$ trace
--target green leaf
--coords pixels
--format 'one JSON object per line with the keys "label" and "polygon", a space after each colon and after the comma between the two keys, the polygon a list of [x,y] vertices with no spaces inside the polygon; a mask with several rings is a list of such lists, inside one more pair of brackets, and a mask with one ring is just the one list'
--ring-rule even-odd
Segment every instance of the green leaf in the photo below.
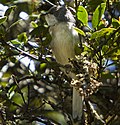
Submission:
{"label": "green leaf", "polygon": [[17,40],[11,40],[10,42],[15,45],[19,45],[17,46],[22,45],[20,44],[22,43]]}
{"label": "green leaf", "polygon": [[74,50],[76,55],[80,55],[82,52],[81,46],[79,44],[75,44]]}
{"label": "green leaf", "polygon": [[91,6],[89,7],[91,12],[93,12],[97,7],[99,5],[104,2],[104,3],[108,0],[89,0],[88,2],[88,6]]}
{"label": "green leaf", "polygon": [[108,35],[117,29],[113,28],[103,28],[100,30],[95,32],[91,35],[91,39],[96,39],[102,37],[106,35]]}
{"label": "green leaf", "polygon": [[84,36],[85,36],[84,30],[83,32],[81,29],[80,29],[76,27],[73,28],[80,34]]}
{"label": "green leaf", "polygon": [[101,77],[101,78],[106,80],[107,79],[111,79],[115,77],[114,75],[113,75],[109,72],[102,72]]}
{"label": "green leaf", "polygon": [[117,19],[113,18],[112,19],[112,24],[114,28],[118,28],[120,25],[120,23]]}
{"label": "green leaf", "polygon": [[92,23],[93,28],[97,28],[98,25],[102,16],[104,13],[106,7],[106,3],[101,3],[95,10],[93,14]]}
{"label": "green leaf", "polygon": [[9,16],[12,11],[16,8],[16,6],[12,6],[8,8],[5,13],[5,16]]}
{"label": "green leaf", "polygon": [[31,21],[32,26],[33,28],[37,28],[39,26],[33,21]]}
{"label": "green leaf", "polygon": [[110,56],[108,57],[111,57],[112,60],[119,60],[120,56],[120,49],[119,48],[115,48],[113,49],[106,54]]}
{"label": "green leaf", "polygon": [[[17,92],[12,94],[14,95],[11,97],[11,99],[12,101],[21,106],[24,104],[22,96],[18,93]],[[10,111],[13,111],[17,109],[19,107],[14,106],[16,105],[11,104],[10,107]]]}
{"label": "green leaf", "polygon": [[77,16],[78,20],[80,20],[84,25],[88,25],[88,14],[86,10],[83,6],[79,6],[77,12]]}
{"label": "green leaf", "polygon": [[4,23],[7,19],[7,17],[5,15],[4,17],[0,17],[0,25]]}
{"label": "green leaf", "polygon": [[45,69],[47,64],[46,63],[42,63],[41,65],[40,63],[40,69]]}
{"label": "green leaf", "polygon": [[102,48],[103,55],[104,54],[106,54],[107,50],[108,52],[109,46],[108,45],[104,45]]}
{"label": "green leaf", "polygon": [[22,34],[18,35],[18,40],[21,42],[27,43],[28,40],[26,32],[23,32],[25,33],[20,33]]}
{"label": "green leaf", "polygon": [[59,123],[61,125],[68,125],[63,114],[55,111],[49,111],[45,113],[45,116],[51,119],[57,123]]}

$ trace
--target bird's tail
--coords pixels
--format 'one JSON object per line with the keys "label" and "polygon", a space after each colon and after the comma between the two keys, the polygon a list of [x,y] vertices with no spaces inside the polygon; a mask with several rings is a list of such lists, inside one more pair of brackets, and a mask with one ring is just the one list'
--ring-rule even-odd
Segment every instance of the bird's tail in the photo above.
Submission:
{"label": "bird's tail", "polygon": [[82,114],[83,110],[82,112],[83,108],[83,106],[82,95],[81,97],[79,93],[73,86],[73,100],[72,104],[73,102],[72,107],[73,119],[76,119],[81,120]]}

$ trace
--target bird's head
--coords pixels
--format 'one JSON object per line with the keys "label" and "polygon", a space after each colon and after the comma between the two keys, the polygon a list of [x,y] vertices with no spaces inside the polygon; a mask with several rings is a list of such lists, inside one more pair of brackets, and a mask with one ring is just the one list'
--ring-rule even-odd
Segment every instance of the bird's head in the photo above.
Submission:
{"label": "bird's head", "polygon": [[51,26],[61,22],[70,22],[75,23],[75,20],[73,14],[69,11],[71,10],[66,9],[68,8],[64,6],[53,6],[53,7],[49,9],[48,13],[46,14],[45,18],[49,26]]}

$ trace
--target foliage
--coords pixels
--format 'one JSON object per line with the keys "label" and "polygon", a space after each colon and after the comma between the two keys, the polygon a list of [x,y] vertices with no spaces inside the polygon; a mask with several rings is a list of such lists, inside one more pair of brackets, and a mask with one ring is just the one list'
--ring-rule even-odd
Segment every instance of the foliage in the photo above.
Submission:
{"label": "foliage", "polygon": [[[71,116],[71,104],[72,86],[77,86],[84,98],[84,107],[82,125],[97,125],[95,124],[104,125],[102,124],[111,125],[118,125],[120,122],[120,90],[119,86],[120,82],[120,44],[119,40],[120,38],[120,23],[119,18],[116,14],[115,11],[120,12],[114,7],[120,5],[120,3],[116,1],[102,0],[94,2],[92,0],[80,2],[76,0],[72,2],[66,1],[67,6],[70,6],[76,9],[76,13],[77,27],[74,28],[80,35],[80,42],[78,46],[80,50],[78,55],[75,60],[70,59],[71,63],[73,64],[74,68],[67,66],[62,66],[56,62],[49,46],[51,39],[50,35],[48,31],[49,28],[44,18],[44,14],[48,8],[45,8],[45,2],[43,2],[39,5],[39,0],[32,0],[19,2],[19,0],[11,1],[1,0],[0,19],[0,124],[5,125],[43,124],[50,125],[54,124],[69,125],[73,125],[73,120]],[[64,67],[67,72],[72,71],[78,75],[78,81],[73,80],[70,86],[71,79],[60,70],[60,67]],[[87,18],[92,12],[92,21]],[[92,22],[92,27],[89,28],[88,21]],[[59,0],[50,1],[56,4]],[[24,15],[20,14],[24,11]],[[115,12],[111,11],[114,8]],[[84,83],[83,86],[79,84]],[[76,5],[73,7],[73,3]]]}

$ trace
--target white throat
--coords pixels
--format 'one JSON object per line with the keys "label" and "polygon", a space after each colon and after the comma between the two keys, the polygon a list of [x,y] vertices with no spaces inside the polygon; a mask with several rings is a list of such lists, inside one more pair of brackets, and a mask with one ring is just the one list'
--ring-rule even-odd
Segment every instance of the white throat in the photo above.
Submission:
{"label": "white throat", "polygon": [[57,22],[58,24],[58,22],[54,15],[50,14],[48,14],[45,16],[45,20],[46,20],[48,25],[51,26],[55,25]]}

